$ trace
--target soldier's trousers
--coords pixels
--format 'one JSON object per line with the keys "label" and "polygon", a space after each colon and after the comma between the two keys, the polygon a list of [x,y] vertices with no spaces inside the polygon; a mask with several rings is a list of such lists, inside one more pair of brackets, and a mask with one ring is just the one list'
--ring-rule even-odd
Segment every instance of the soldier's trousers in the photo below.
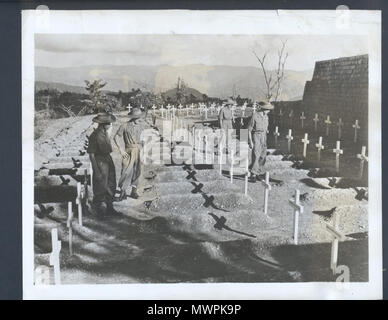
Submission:
{"label": "soldier's trousers", "polygon": [[129,158],[123,158],[122,161],[121,176],[118,185],[120,189],[128,190],[128,187],[135,186],[137,187],[140,179],[141,171],[141,165],[140,150],[141,150],[139,146],[135,146],[128,148],[126,148],[126,152],[129,154]]}
{"label": "soldier's trousers", "polygon": [[110,155],[97,155],[96,153],[95,157],[98,168],[93,168],[93,172],[97,172],[97,170],[102,174],[99,180],[96,174],[93,174],[93,202],[97,203],[101,202],[112,203],[116,188],[116,176],[114,163]]}
{"label": "soldier's trousers", "polygon": [[252,157],[251,172],[254,174],[258,175],[263,173],[264,172],[263,167],[264,166],[266,161],[267,145],[266,141],[267,139],[267,135],[265,131],[261,131],[263,132],[253,132],[252,134],[253,146],[252,153]]}
{"label": "soldier's trousers", "polygon": [[224,120],[221,129],[222,129],[221,133],[221,137],[220,142],[222,144],[223,148],[229,148],[231,143],[231,138],[233,129],[233,125],[231,120],[229,121]]}

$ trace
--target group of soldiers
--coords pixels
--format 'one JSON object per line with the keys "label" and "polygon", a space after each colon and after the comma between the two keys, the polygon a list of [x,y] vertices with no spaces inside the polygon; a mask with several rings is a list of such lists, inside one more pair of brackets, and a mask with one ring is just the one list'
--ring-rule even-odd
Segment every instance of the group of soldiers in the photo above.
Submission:
{"label": "group of soldiers", "polygon": [[[93,192],[92,211],[96,214],[101,216],[118,214],[113,205],[115,201],[125,200],[128,196],[135,199],[139,198],[138,186],[142,170],[141,155],[143,144],[141,140],[141,135],[146,125],[146,113],[139,108],[133,108],[128,115],[128,121],[121,125],[114,135],[113,140],[121,155],[121,174],[117,186],[115,166],[111,156],[112,151],[111,134],[113,124],[116,120],[114,115],[107,113],[100,113],[91,120],[98,125],[89,138],[88,150],[93,170]],[[248,143],[252,151],[252,160],[250,166],[250,181],[255,182],[263,173],[263,167],[266,161],[267,143],[268,113],[274,106],[266,102],[260,102],[257,109],[250,118],[248,126]],[[228,153],[228,132],[233,129],[234,119],[232,107],[237,104],[230,98],[219,112],[219,124],[223,133],[221,142]],[[120,141],[124,143],[124,149],[121,145]]]}
{"label": "group of soldiers", "polygon": [[[125,200],[128,196],[135,199],[139,198],[138,187],[142,168],[140,159],[140,155],[142,146],[141,138],[141,134],[145,127],[146,123],[146,113],[139,108],[135,108],[128,114],[129,120],[121,125],[114,135],[113,139],[122,157],[120,180],[116,186],[116,175],[115,166],[111,156],[112,151],[111,136],[112,125],[116,120],[114,115],[107,113],[100,113],[91,120],[98,125],[89,138],[88,152],[91,161],[93,173],[93,192],[92,211],[97,215],[101,216],[119,214],[113,207],[113,202]],[[120,139],[124,144],[124,149],[120,143]]]}
{"label": "group of soldiers", "polygon": [[[264,172],[264,166],[266,161],[267,145],[268,114],[274,107],[273,105],[264,101],[258,102],[258,107],[252,115],[249,121],[248,128],[248,142],[249,146],[252,150],[252,160],[249,168],[250,170],[250,182],[256,182]],[[221,110],[219,114],[219,124],[223,134],[221,142],[223,146],[226,146],[226,152],[228,147],[229,143],[228,139],[230,130],[233,130],[234,117],[232,107],[235,106],[235,102],[230,99]]]}

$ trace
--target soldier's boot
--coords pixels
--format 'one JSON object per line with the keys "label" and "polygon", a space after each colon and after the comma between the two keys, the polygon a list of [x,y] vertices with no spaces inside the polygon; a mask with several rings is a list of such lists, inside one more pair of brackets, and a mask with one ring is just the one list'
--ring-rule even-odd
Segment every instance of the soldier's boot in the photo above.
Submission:
{"label": "soldier's boot", "polygon": [[106,215],[115,216],[121,215],[121,213],[115,210],[113,206],[113,203],[111,202],[107,202],[106,204],[107,206]]}
{"label": "soldier's boot", "polygon": [[139,197],[139,195],[137,191],[137,187],[135,186],[132,187],[132,188],[130,197],[134,199],[138,199]]}

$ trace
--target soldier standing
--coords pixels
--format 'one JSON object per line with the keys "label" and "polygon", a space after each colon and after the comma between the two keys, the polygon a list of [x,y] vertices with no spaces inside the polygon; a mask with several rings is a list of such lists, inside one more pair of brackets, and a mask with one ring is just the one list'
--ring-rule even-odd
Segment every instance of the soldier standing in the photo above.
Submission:
{"label": "soldier standing", "polygon": [[116,187],[116,176],[114,163],[110,155],[112,148],[110,138],[110,132],[112,127],[112,123],[116,121],[116,119],[113,115],[106,113],[101,113],[91,120],[98,125],[98,126],[89,137],[89,143],[87,151],[89,155],[93,171],[93,198],[92,207],[94,212],[99,215],[112,214],[118,213],[113,209],[113,200]]}
{"label": "soldier standing", "polygon": [[231,135],[231,130],[233,130],[233,121],[234,123],[233,111],[231,110],[231,106],[234,105],[234,101],[230,99],[228,99],[228,101],[224,107],[223,107],[219,113],[219,123],[221,130],[221,144],[226,148],[226,152],[228,152],[229,143],[230,143],[229,139],[229,135]]}
{"label": "soldier standing", "polygon": [[258,105],[259,108],[257,112],[253,113],[248,127],[248,135],[249,143],[252,148],[252,161],[250,169],[251,171],[251,181],[254,182],[256,181],[259,175],[263,174],[263,167],[266,161],[267,145],[268,114],[268,112],[274,108],[270,103],[265,102],[261,101]]}
{"label": "soldier standing", "polygon": [[[120,126],[114,137],[114,140],[122,156],[122,161],[121,176],[118,185],[120,189],[120,195],[118,200],[120,201],[126,198],[128,188],[131,188],[130,196],[135,199],[139,198],[138,190],[138,186],[141,174],[141,161],[140,156],[142,147],[141,134],[145,127],[145,114],[138,108],[134,108],[129,114],[130,120]],[[121,147],[118,141],[119,137],[124,140],[125,150]]]}

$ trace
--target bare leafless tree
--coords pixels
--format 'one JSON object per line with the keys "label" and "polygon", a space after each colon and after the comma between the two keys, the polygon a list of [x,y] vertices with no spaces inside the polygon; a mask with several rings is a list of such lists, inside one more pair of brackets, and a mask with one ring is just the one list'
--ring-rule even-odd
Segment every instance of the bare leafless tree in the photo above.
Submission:
{"label": "bare leafless tree", "polygon": [[254,50],[252,51],[258,61],[263,72],[265,83],[265,90],[264,94],[268,102],[276,102],[278,99],[281,93],[283,81],[285,78],[284,70],[286,62],[288,57],[288,53],[284,51],[286,46],[286,41],[283,41],[281,47],[278,51],[278,58],[277,69],[273,72],[268,70],[265,65],[267,54],[269,52],[265,52],[262,57],[259,57]]}

